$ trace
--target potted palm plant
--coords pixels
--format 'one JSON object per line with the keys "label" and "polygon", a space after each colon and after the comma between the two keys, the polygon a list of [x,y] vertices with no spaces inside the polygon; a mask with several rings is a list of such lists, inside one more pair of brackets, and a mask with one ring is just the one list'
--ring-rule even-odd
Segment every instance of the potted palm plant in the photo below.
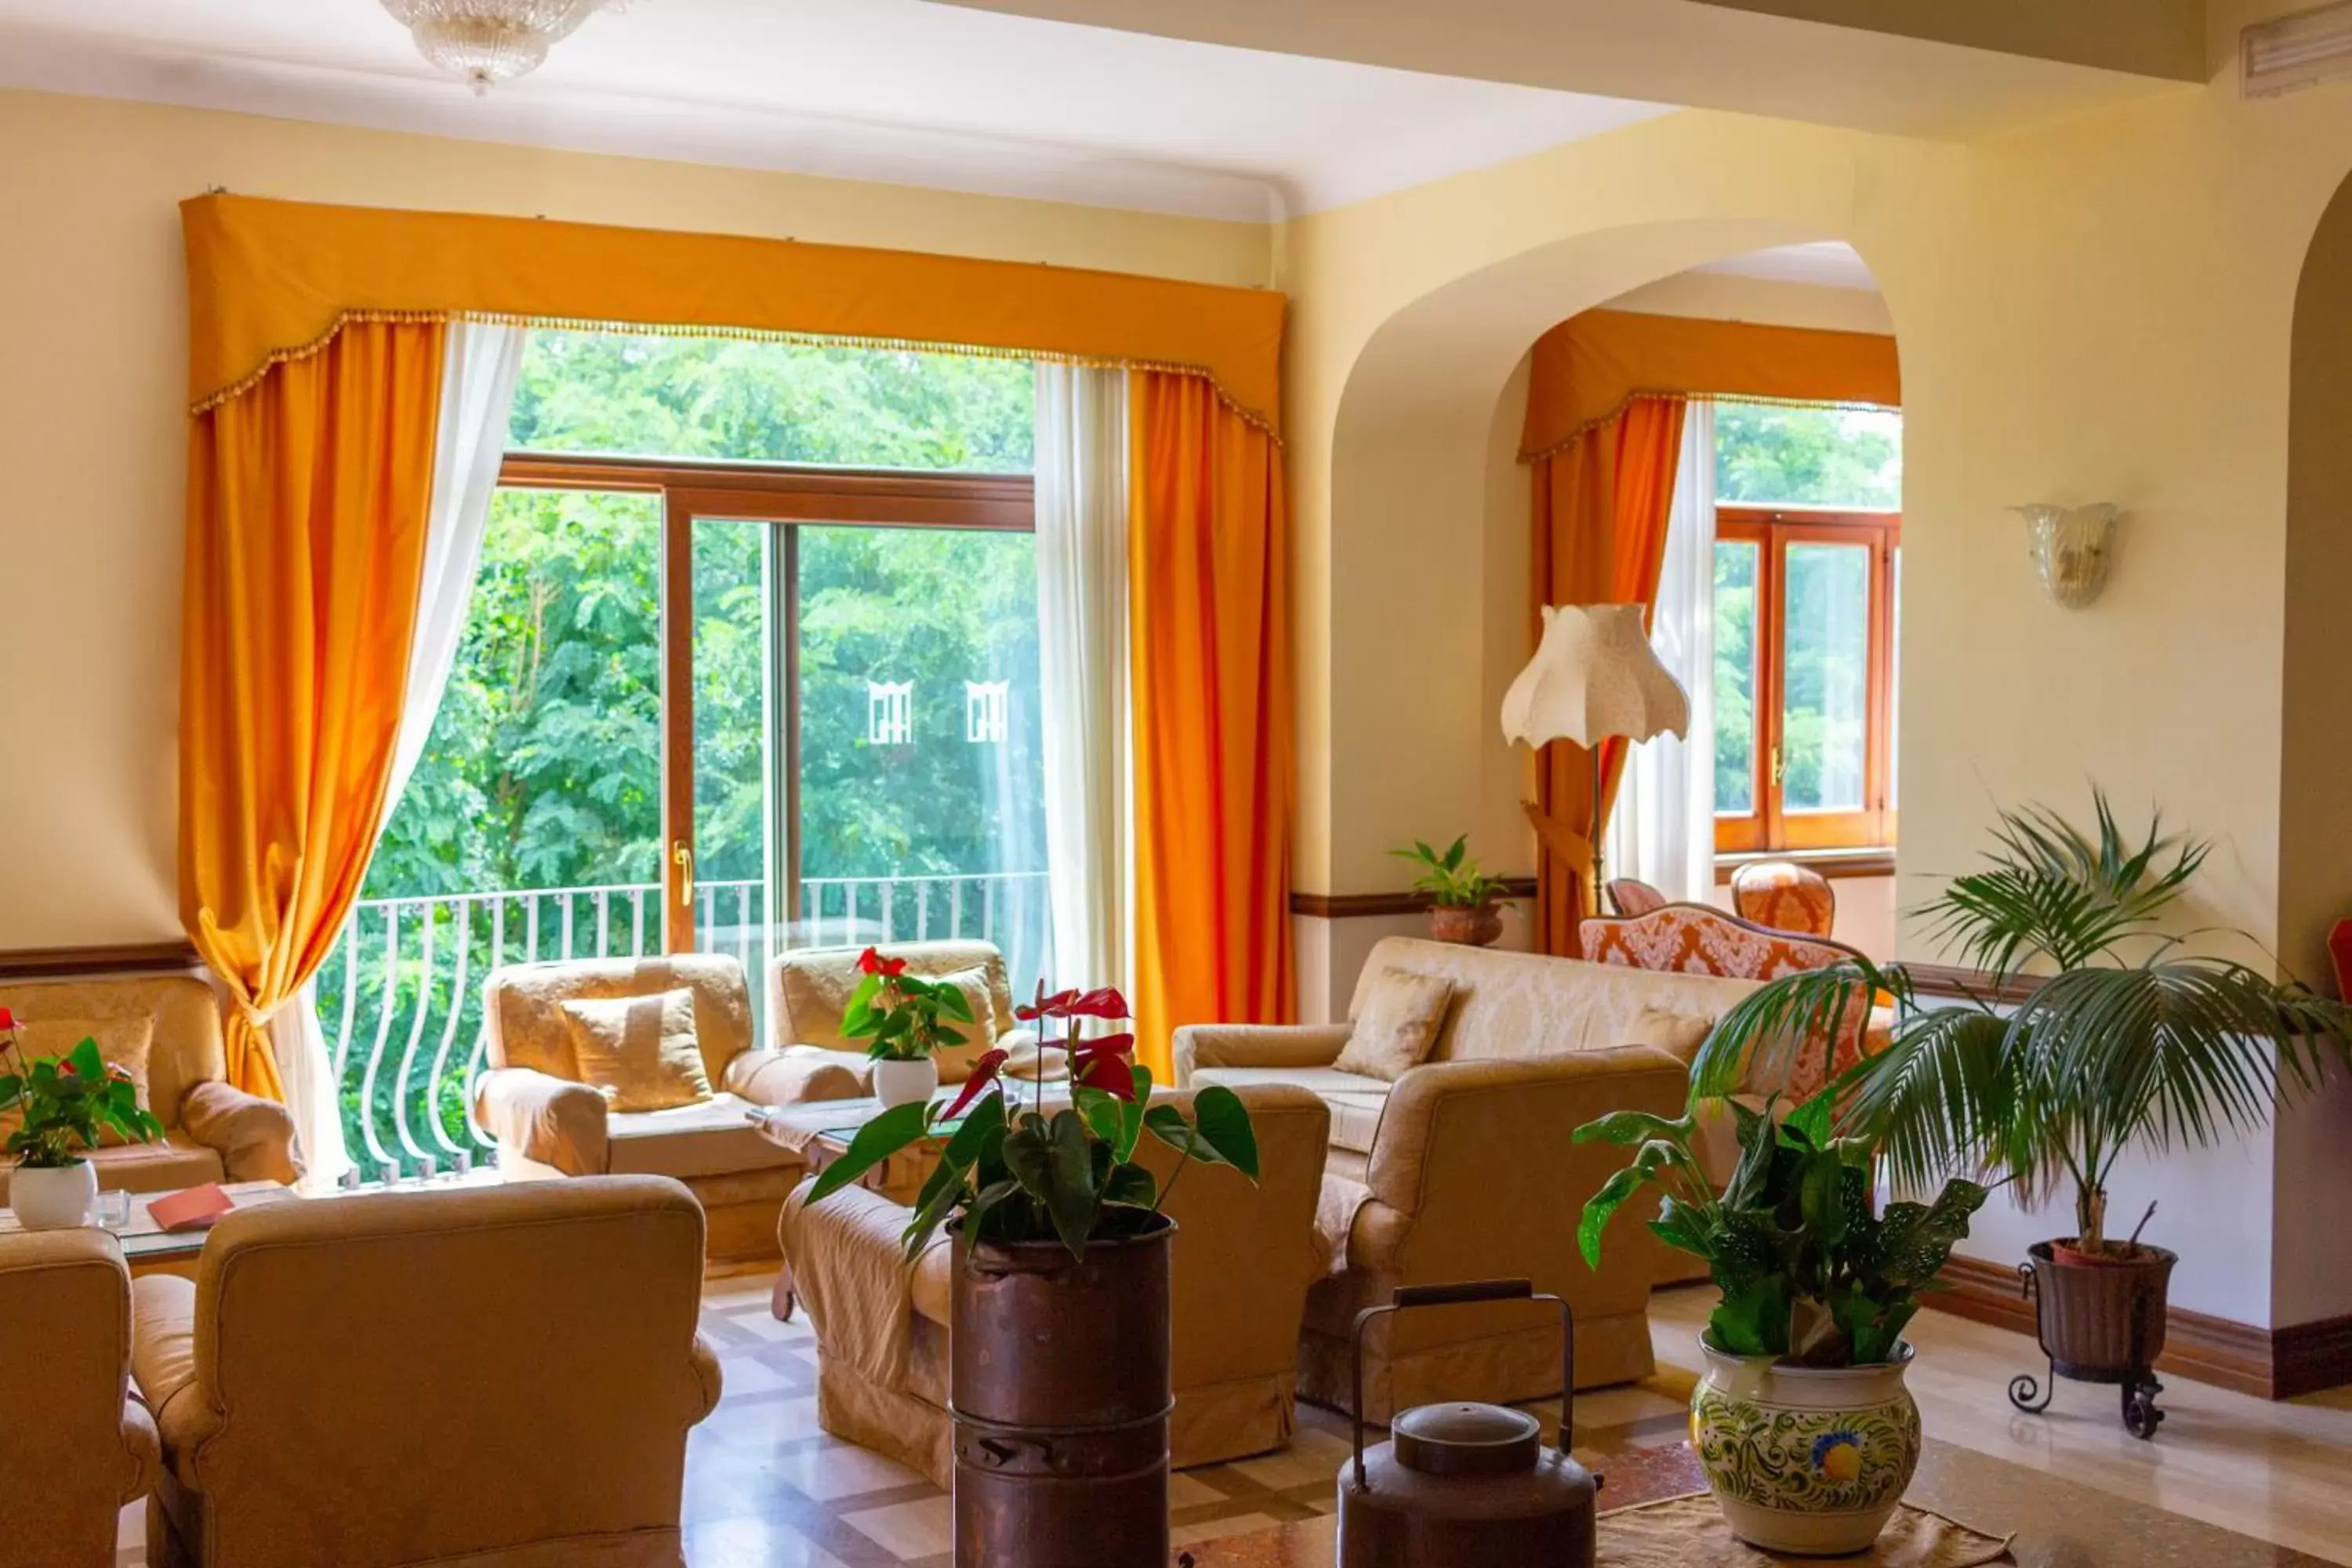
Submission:
{"label": "potted palm plant", "polygon": [[[1247,1109],[1230,1089],[1205,1086],[1194,1094],[1190,1121],[1174,1104],[1151,1104],[1152,1074],[1135,1061],[1125,999],[1108,988],[1042,996],[1015,1013],[1046,1033],[1060,1025],[1070,1071],[1066,1103],[1049,1101],[1040,1082],[1024,1098],[1004,1075],[1005,1050],[984,1052],[953,1100],[901,1104],[869,1121],[810,1189],[814,1204],[912,1144],[932,1140],[938,1159],[902,1237],[909,1258],[921,1254],[944,1224],[953,1240],[950,1384],[956,1436],[955,1560],[965,1568],[1017,1561],[1041,1568],[1169,1561],[1167,1417],[1171,1407],[1169,1194],[1193,1163],[1228,1165],[1255,1183],[1258,1153]],[[1181,1156],[1164,1187],[1135,1154],[1147,1134]]]}
{"label": "potted palm plant", "polygon": [[62,1228],[87,1224],[99,1190],[96,1167],[84,1157],[109,1130],[130,1142],[150,1142],[163,1135],[160,1121],[137,1103],[137,1089],[129,1071],[103,1061],[94,1037],[85,1037],[65,1056],[26,1059],[19,1043],[17,1021],[11,1010],[0,1007],[0,1116],[16,1112],[19,1123],[5,1136],[5,1152],[18,1158],[9,1182],[9,1204],[18,1221],[27,1230]]}
{"label": "potted palm plant", "polygon": [[934,1050],[965,1044],[965,1037],[950,1026],[973,1022],[970,1004],[960,987],[950,983],[928,981],[908,973],[907,959],[886,957],[870,946],[859,957],[860,980],[845,1005],[841,1028],[843,1037],[867,1041],[874,1097],[887,1108],[929,1100],[940,1086]]}
{"label": "potted palm plant", "polygon": [[1441,853],[1419,839],[1409,847],[1390,850],[1389,854],[1410,861],[1421,868],[1412,889],[1431,899],[1431,934],[1434,941],[1483,947],[1498,940],[1503,925],[1495,900],[1502,887],[1501,879],[1483,874],[1475,858],[1466,856],[1466,837],[1464,834]]}
{"label": "potted palm plant", "polygon": [[[2352,1016],[2343,1005],[2225,958],[2183,953],[2180,938],[2157,929],[2204,863],[2208,844],[2164,833],[2158,818],[2137,842],[2123,834],[2103,793],[2089,833],[2041,806],[2000,812],[1984,868],[1958,877],[1920,911],[1939,945],[1987,975],[1985,993],[1934,1006],[1922,1002],[1906,969],[1860,958],[1768,984],[1719,1020],[1694,1063],[1694,1095],[1730,1093],[1751,1069],[1776,1082],[1809,1034],[1885,993],[1896,1010],[1886,1045],[1839,1079],[1840,1131],[1875,1141],[1898,1187],[1924,1183],[1958,1169],[2001,1175],[2031,1206],[2071,1192],[2073,1233],[2034,1245],[2025,1271],[2053,1373],[2122,1385],[2126,1425],[2146,1437],[2160,1420],[2150,1368],[2163,1347],[2171,1250],[2114,1235],[2108,1181],[2127,1150],[2209,1146],[2263,1126],[2280,1099],[2314,1089],[2331,1057],[2341,1059]],[[2031,969],[2040,983],[2011,1009],[1993,1000]],[[2031,1378],[2019,1379],[2011,1394],[2022,1408],[2043,1408]]]}
{"label": "potted palm plant", "polygon": [[1599,1268],[1601,1234],[1619,1206],[1647,1186],[1664,1189],[1659,1214],[1649,1228],[1664,1243],[1704,1258],[1721,1294],[1700,1342],[1707,1367],[1692,1397],[1692,1441],[1716,1500],[1736,1535],[1767,1550],[1813,1555],[1862,1551],[1876,1538],[1910,1481],[1921,1449],[1918,1411],[1904,1383],[1914,1352],[1901,1334],[1987,1192],[1969,1180],[1949,1180],[1933,1204],[1896,1203],[1874,1212],[1869,1141],[1832,1136],[1832,1089],[1782,1116],[1732,1101],[1741,1156],[1720,1194],[1707,1182],[1694,1147],[1696,1120],[1621,1111],[1578,1129],[1574,1140],[1639,1146],[1633,1163],[1611,1178],[1583,1207],[1578,1242],[1588,1266]]}

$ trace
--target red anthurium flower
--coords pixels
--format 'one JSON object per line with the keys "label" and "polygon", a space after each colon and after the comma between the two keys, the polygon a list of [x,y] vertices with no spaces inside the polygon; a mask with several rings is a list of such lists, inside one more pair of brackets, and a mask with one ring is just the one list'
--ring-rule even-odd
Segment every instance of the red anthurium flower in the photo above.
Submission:
{"label": "red anthurium flower", "polygon": [[942,1115],[941,1120],[950,1120],[961,1113],[998,1075],[1008,1058],[1008,1053],[1002,1049],[991,1049],[976,1060],[960,1092]]}
{"label": "red anthurium flower", "polygon": [[1135,1045],[1135,1037],[1130,1033],[1120,1033],[1103,1037],[1080,1039],[1071,1047],[1075,1058],[1085,1061],[1106,1058],[1115,1059],[1131,1057]]}
{"label": "red anthurium flower", "polygon": [[1015,1008],[1015,1018],[1024,1021],[1067,1016],[1066,1009],[1080,994],[1075,990],[1066,990],[1042,997],[1034,1005],[1023,1005]]}
{"label": "red anthurium flower", "polygon": [[868,946],[860,955],[857,965],[862,973],[868,975],[878,974],[886,978],[895,978],[905,973],[908,961],[903,958],[887,958],[882,956],[877,948]]}
{"label": "red anthurium flower", "polygon": [[18,1026],[13,1010],[0,1005],[0,1030],[13,1030]]}
{"label": "red anthurium flower", "polygon": [[1136,1099],[1132,1068],[1117,1056],[1093,1056],[1074,1066],[1072,1082],[1076,1085],[1095,1089],[1130,1101]]}
{"label": "red anthurium flower", "polygon": [[1104,987],[1084,993],[1068,1003],[1062,1016],[1113,1019],[1121,1019],[1129,1016],[1126,1000],[1116,988]]}

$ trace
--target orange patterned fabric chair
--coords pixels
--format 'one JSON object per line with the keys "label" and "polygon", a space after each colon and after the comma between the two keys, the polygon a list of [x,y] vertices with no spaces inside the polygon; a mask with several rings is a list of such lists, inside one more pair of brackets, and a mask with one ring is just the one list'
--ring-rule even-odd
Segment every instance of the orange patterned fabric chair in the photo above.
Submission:
{"label": "orange patterned fabric chair", "polygon": [[1661,891],[1650,884],[1636,879],[1613,879],[1604,886],[1612,907],[1617,914],[1624,916],[1641,915],[1664,907],[1668,901]]}
{"label": "orange patterned fabric chair", "polygon": [[[1640,968],[1763,982],[1864,956],[1855,949],[1824,939],[1799,935],[1741,920],[1706,904],[1668,903],[1643,915],[1588,917],[1579,927],[1582,951],[1587,961]],[[1891,1019],[1883,1008],[1859,1009],[1840,1030],[1832,1059],[1833,1069],[1843,1072],[1881,1044]],[[1827,1080],[1819,1051],[1801,1052],[1796,1069],[1782,1091],[1800,1100],[1811,1094]],[[1759,1093],[1769,1086],[1749,1085]]]}
{"label": "orange patterned fabric chair", "polygon": [[1740,919],[1775,930],[1826,938],[1834,929],[1835,896],[1828,879],[1811,868],[1786,860],[1753,861],[1736,869],[1730,880],[1734,908]]}

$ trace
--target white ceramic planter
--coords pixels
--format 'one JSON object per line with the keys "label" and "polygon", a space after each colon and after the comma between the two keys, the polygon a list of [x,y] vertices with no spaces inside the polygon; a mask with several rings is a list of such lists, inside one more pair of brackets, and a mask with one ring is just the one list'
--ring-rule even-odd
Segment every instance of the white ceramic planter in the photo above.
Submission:
{"label": "white ceramic planter", "polygon": [[928,1100],[939,1087],[937,1065],[929,1057],[910,1060],[877,1059],[872,1066],[872,1090],[875,1098],[886,1108]]}
{"label": "white ceramic planter", "polygon": [[1896,1360],[1869,1367],[1822,1369],[1779,1366],[1769,1358],[1740,1358],[1722,1353],[1701,1338],[1707,1368],[1693,1396],[1691,1437],[1716,1500],[1735,1533],[1755,1546],[1789,1554],[1830,1555],[1860,1552],[1875,1541],[1914,1476],[1921,1444],[1918,1411],[1904,1383],[1913,1349],[1903,1343]]}
{"label": "white ceramic planter", "polygon": [[20,1225],[28,1231],[68,1228],[89,1224],[99,1188],[97,1168],[86,1160],[72,1165],[58,1168],[16,1168],[9,1173],[9,1204]]}

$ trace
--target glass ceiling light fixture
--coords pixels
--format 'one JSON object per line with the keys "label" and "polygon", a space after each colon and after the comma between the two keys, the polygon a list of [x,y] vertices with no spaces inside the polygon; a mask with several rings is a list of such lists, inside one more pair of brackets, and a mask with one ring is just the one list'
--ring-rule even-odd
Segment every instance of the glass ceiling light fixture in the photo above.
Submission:
{"label": "glass ceiling light fixture", "polygon": [[590,15],[601,9],[619,9],[620,0],[382,0],[386,11],[408,28],[421,55],[432,65],[467,82],[477,96],[485,95],[493,84],[525,75],[543,63],[551,47],[572,33]]}

